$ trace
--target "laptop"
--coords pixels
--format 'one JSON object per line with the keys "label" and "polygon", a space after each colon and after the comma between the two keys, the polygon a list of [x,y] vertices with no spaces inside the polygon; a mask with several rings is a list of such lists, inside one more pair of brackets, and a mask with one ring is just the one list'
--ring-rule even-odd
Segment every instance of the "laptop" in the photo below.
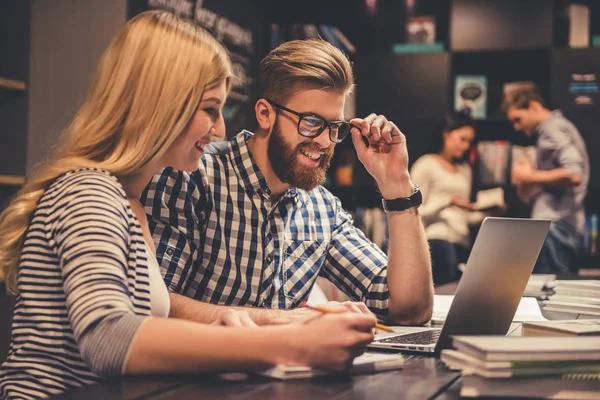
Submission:
{"label": "laptop", "polygon": [[475,241],[464,272],[442,328],[402,327],[394,328],[398,332],[377,334],[369,347],[374,348],[439,354],[444,349],[451,348],[451,335],[506,335],[508,331],[550,226],[550,220],[500,218],[486,217],[483,222]]}

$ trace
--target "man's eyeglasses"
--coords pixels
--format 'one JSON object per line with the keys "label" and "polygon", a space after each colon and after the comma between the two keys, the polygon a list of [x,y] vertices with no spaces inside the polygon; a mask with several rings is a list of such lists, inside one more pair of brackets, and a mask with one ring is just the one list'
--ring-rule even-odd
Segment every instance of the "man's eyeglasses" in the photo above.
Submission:
{"label": "man's eyeglasses", "polygon": [[329,139],[334,143],[341,143],[348,135],[352,128],[360,128],[345,121],[328,121],[315,114],[309,113],[300,113],[290,109],[271,100],[265,98],[268,102],[277,108],[288,112],[298,116],[298,124],[297,128],[300,135],[309,138],[313,138],[317,137],[327,129],[329,129]]}

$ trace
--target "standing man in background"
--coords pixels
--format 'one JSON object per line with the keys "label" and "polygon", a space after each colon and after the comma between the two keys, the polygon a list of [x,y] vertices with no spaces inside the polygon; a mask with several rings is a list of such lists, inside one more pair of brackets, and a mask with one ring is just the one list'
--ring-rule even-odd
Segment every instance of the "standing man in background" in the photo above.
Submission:
{"label": "standing man in background", "polygon": [[527,136],[537,135],[537,169],[524,160],[513,166],[512,179],[517,188],[518,193],[523,193],[533,185],[537,185],[542,189],[533,201],[532,218],[552,219],[552,224],[534,270],[535,273],[575,273],[578,268],[579,255],[582,249],[585,220],[584,200],[586,196],[590,170],[588,157],[585,144],[577,128],[558,110],[551,111],[546,106],[538,88],[532,82],[523,82],[513,86],[505,95],[502,108],[515,130],[523,132]]}

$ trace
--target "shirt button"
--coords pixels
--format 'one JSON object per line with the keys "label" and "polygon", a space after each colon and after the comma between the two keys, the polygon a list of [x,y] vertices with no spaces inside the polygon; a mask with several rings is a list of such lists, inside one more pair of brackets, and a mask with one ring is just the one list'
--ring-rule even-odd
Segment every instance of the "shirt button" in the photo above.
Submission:
{"label": "shirt button", "polygon": [[265,259],[268,264],[270,264],[273,260],[273,258],[271,254],[268,254]]}

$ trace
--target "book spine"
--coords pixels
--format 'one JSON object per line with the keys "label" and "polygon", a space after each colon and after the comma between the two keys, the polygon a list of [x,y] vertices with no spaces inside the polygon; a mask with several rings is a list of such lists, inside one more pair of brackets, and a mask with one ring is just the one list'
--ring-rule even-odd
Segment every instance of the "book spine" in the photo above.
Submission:
{"label": "book spine", "polygon": [[354,53],[356,52],[356,48],[352,42],[345,36],[339,28],[335,27],[331,27],[331,31],[333,35],[335,35],[338,40],[343,44],[350,53]]}

